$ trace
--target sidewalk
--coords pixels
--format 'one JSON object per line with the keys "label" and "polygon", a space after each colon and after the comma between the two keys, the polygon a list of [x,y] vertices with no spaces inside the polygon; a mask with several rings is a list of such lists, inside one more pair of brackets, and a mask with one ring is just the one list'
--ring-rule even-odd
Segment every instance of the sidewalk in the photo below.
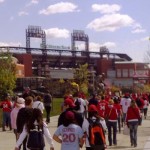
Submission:
{"label": "sidewalk", "polygon": [[[135,148],[130,146],[130,137],[127,135],[123,135],[123,133],[122,132],[117,134],[117,146],[113,146],[106,148],[109,150],[128,150],[150,150],[150,109],[148,112],[148,116],[146,120],[144,119],[143,118],[142,126],[139,126],[138,129],[138,137],[137,142],[138,140],[138,146]],[[2,132],[2,129],[0,129],[0,150],[14,150],[15,144],[15,134],[14,136],[13,131],[10,131]],[[57,124],[58,116],[54,116],[56,117],[51,117],[51,122],[48,126],[51,134],[52,136],[55,131],[57,126]],[[55,146],[55,150],[60,150],[61,145],[58,143],[54,142]],[[46,150],[49,150],[49,147],[46,142]],[[84,147],[80,150],[85,150],[85,145]],[[106,139],[108,139],[107,136],[106,134]],[[108,142],[107,143],[108,145]]]}

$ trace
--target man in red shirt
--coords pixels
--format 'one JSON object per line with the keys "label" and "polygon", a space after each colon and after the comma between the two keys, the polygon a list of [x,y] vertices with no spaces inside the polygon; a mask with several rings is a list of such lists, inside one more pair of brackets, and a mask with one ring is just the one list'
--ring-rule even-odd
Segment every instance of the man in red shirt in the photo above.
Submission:
{"label": "man in red shirt", "polygon": [[104,95],[103,97],[102,95],[101,100],[98,101],[98,105],[99,115],[102,117],[104,117],[106,108],[108,106],[108,102],[106,101]]}
{"label": "man in red shirt", "polygon": [[0,104],[0,108],[2,108],[3,114],[2,130],[2,131],[6,131],[5,127],[6,125],[7,124],[8,124],[10,131],[12,129],[11,126],[10,114],[12,109],[12,104],[10,100],[10,96],[7,94],[4,95],[4,99]]}

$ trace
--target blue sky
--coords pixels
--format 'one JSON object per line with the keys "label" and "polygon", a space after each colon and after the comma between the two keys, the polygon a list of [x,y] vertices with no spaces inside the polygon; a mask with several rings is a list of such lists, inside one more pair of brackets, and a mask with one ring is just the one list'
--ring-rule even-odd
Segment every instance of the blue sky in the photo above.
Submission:
{"label": "blue sky", "polygon": [[[135,61],[140,62],[144,62],[148,49],[150,52],[150,43],[149,39],[150,33],[150,23],[149,18],[150,10],[149,8],[150,4],[150,0],[83,0],[63,0],[65,1],[57,0],[0,0],[0,18],[1,22],[0,31],[0,46],[26,46],[25,28],[26,30],[29,25],[41,26],[46,32],[47,39],[47,44],[52,45],[56,45],[71,46],[71,33],[75,30],[83,30],[89,37],[90,51],[99,51],[100,46],[106,46],[110,52],[115,53],[124,53],[128,55]],[[31,47],[40,47],[41,39],[31,38]],[[84,42],[77,42],[78,49],[84,49]]]}

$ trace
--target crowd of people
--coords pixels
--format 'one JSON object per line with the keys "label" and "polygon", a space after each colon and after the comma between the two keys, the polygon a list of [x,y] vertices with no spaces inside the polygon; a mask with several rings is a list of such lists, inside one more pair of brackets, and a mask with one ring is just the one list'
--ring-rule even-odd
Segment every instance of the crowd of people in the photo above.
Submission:
{"label": "crowd of people", "polygon": [[[142,119],[146,119],[147,117],[147,113],[149,105],[150,97],[148,94],[144,94],[126,93],[125,94],[121,96],[111,95],[101,95],[93,94],[88,100],[83,93],[78,93],[80,94],[76,97],[72,97],[72,95],[67,95],[69,96],[64,97],[64,101],[62,105],[63,107],[62,112],[59,117],[58,122],[58,128],[59,132],[56,132],[56,136],[54,133],[55,138],[53,139],[60,143],[64,144],[66,143],[61,140],[57,138],[60,134],[63,138],[63,128],[66,128],[65,123],[66,120],[65,117],[68,111],[69,111],[73,112],[74,116],[74,123],[81,127],[83,131],[83,141],[85,141],[86,150],[96,150],[96,148],[94,148],[90,145],[89,136],[89,131],[90,123],[89,119],[95,120],[99,119],[99,123],[102,125],[104,133],[105,140],[102,145],[98,147],[98,150],[102,150],[106,149],[107,146],[111,146],[113,145],[117,146],[117,134],[121,132],[124,128],[126,126],[128,127],[130,132],[129,134],[131,145],[131,147],[137,147],[138,142],[137,135],[138,126],[143,124],[142,123]],[[80,107],[81,108],[77,109],[77,104],[80,103]],[[108,143],[106,143],[106,134],[108,137]],[[78,145],[82,145],[82,142],[78,144]]]}
{"label": "crowd of people", "polygon": [[[43,135],[45,136],[50,147],[50,150],[55,150],[54,141],[55,141],[61,144],[61,150],[71,149],[72,150],[79,150],[85,143],[86,150],[105,150],[109,145],[110,147],[113,145],[117,146],[117,134],[121,132],[126,125],[130,131],[129,138],[130,136],[131,147],[137,147],[138,141],[137,134],[138,126],[142,124],[142,119],[147,119],[147,114],[150,98],[149,94],[144,94],[126,93],[120,96],[116,95],[102,95],[94,94],[88,99],[81,91],[75,98],[70,94],[64,96],[64,101],[60,107],[61,111],[58,120],[57,128],[53,136],[48,129],[48,125],[50,122],[50,117],[52,98],[49,93],[45,94],[42,100],[42,97],[38,95],[31,95],[28,90],[20,97],[15,97],[12,103],[11,97],[7,94],[4,95],[4,100],[0,104],[1,109],[2,107],[3,115],[2,130],[6,132],[6,126],[8,126],[10,131],[12,128],[15,135],[16,143],[15,150],[23,149],[24,150],[33,150],[27,147],[30,130],[34,130],[36,126],[41,130]],[[96,137],[91,138],[91,131],[89,130],[93,124],[101,125],[102,129],[96,129],[102,131],[95,131],[100,133],[100,144],[90,144],[96,141]],[[44,110],[46,113],[46,120],[43,119],[43,114]],[[44,150],[44,147],[42,147],[38,150]],[[96,135],[98,137],[97,132]]]}

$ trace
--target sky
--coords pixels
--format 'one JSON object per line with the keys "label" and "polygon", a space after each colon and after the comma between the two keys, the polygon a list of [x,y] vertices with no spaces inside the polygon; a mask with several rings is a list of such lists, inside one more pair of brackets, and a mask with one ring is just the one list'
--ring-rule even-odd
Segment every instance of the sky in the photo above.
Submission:
{"label": "sky", "polygon": [[[26,47],[26,36],[25,31],[29,25],[40,26],[46,33],[46,42],[48,45],[61,46],[71,46],[71,33],[75,30],[81,30],[88,35],[89,39],[89,50],[98,52],[101,46],[106,46],[111,53],[122,53],[126,54],[131,57],[134,62],[143,62],[147,61],[147,55],[150,50],[150,23],[149,19],[150,11],[149,7],[150,5],[150,0],[0,0],[0,46],[19,46]],[[35,38],[31,38],[31,43],[30,47],[40,47],[41,39]],[[85,42],[76,42],[77,46],[80,50],[84,50]]]}

